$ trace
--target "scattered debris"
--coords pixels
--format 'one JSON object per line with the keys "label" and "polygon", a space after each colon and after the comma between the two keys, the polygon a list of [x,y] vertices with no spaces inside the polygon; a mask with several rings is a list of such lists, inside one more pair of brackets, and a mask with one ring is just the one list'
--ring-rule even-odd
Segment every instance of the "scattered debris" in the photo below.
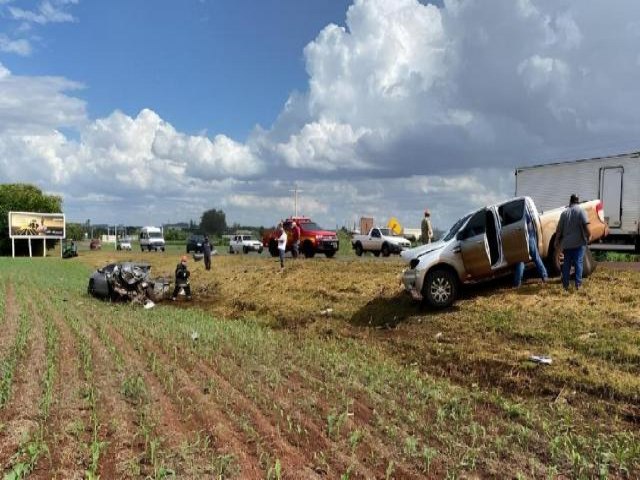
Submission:
{"label": "scattered debris", "polygon": [[333,313],[333,309],[331,308],[327,308],[321,311],[320,310],[320,315],[324,316],[328,316],[332,314]]}
{"label": "scattered debris", "polygon": [[589,332],[583,334],[578,337],[581,340],[586,340],[597,337],[597,333],[595,332]]}
{"label": "scattered debris", "polygon": [[190,336],[193,341],[195,341],[199,339],[199,333],[196,331],[192,331]]}
{"label": "scattered debris", "polygon": [[150,309],[154,307],[155,305],[155,303],[151,300],[148,299],[144,304],[144,308],[146,309]]}
{"label": "scattered debris", "polygon": [[529,356],[529,360],[535,363],[546,365],[550,365],[552,364],[552,360],[550,357],[546,356],[534,355]]}
{"label": "scattered debris", "polygon": [[443,332],[438,332],[434,337],[436,341],[439,341],[443,336]]}

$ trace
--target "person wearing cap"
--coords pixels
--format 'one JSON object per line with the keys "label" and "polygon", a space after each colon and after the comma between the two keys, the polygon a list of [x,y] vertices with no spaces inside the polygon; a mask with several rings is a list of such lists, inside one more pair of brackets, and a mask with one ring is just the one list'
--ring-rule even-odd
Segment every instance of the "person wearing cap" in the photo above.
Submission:
{"label": "person wearing cap", "polygon": [[189,281],[190,273],[187,268],[187,256],[185,255],[181,257],[181,261],[177,266],[175,272],[175,286],[172,297],[172,301],[176,301],[180,289],[184,289],[186,296],[187,300],[191,300],[191,291]]}
{"label": "person wearing cap", "polygon": [[301,232],[300,228],[294,220],[292,223],[291,235],[292,233],[292,255],[294,258],[298,258],[299,254],[300,238]]}
{"label": "person wearing cap", "polygon": [[564,210],[561,215],[557,227],[555,237],[555,244],[556,248],[562,248],[564,256],[564,261],[562,267],[562,283],[565,290],[569,289],[570,272],[573,265],[575,267],[575,283],[576,289],[580,289],[582,283],[583,261],[586,248],[589,241],[590,235],[588,228],[589,221],[585,212],[579,205],[579,196],[573,193],[570,198],[570,202],[569,207]]}
{"label": "person wearing cap", "polygon": [[432,242],[433,235],[433,231],[431,222],[430,217],[430,211],[426,208],[424,215],[421,225],[422,236],[422,240],[423,244],[428,244]]}

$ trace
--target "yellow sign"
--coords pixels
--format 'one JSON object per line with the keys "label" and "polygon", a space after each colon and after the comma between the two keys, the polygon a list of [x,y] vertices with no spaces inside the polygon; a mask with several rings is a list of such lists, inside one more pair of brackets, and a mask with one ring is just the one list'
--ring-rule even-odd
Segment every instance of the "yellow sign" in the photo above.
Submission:
{"label": "yellow sign", "polygon": [[64,214],[60,213],[53,214],[47,213],[17,212],[9,212],[10,238],[41,238],[60,239],[65,238],[65,219]]}
{"label": "yellow sign", "polygon": [[403,231],[403,227],[395,217],[392,217],[389,221],[387,225],[396,235],[401,235]]}

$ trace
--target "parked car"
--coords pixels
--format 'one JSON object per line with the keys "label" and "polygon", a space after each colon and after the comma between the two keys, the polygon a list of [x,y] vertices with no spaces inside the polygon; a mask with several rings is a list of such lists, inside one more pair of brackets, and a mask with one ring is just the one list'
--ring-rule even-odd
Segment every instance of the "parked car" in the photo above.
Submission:
{"label": "parked car", "polygon": [[130,251],[132,250],[132,246],[130,237],[124,237],[118,239],[116,245],[117,250],[126,250]]}
{"label": "parked car", "polygon": [[[301,232],[300,237],[300,250],[306,258],[311,258],[317,253],[324,253],[327,258],[333,257],[339,248],[339,241],[335,231],[324,230],[309,218],[305,217],[292,217],[284,221],[283,226],[287,234],[287,240],[286,251],[290,251],[293,243],[292,234],[292,222],[295,221],[300,228]],[[265,233],[263,237],[263,246],[268,249],[269,253],[273,256],[278,256],[277,240],[275,229]]]}
{"label": "parked car", "polygon": [[89,246],[91,250],[97,250],[101,249],[101,241],[98,239],[92,239],[90,242]]}
{"label": "parked car", "polygon": [[263,246],[261,242],[251,236],[253,235],[241,234],[243,235],[236,235],[230,240],[229,249],[229,254],[239,253],[241,252],[246,254],[250,252],[254,251],[261,254],[263,250]]}
{"label": "parked car", "polygon": [[[525,211],[529,212],[537,230],[538,246],[541,257],[547,261],[551,274],[559,274],[562,261],[562,252],[555,248],[555,232],[560,215],[566,207],[556,208],[539,215],[534,202],[528,197],[520,197],[495,205],[488,206],[467,215],[457,221],[440,241],[404,251],[400,255],[409,262],[409,268],[404,271],[402,279],[405,289],[415,298],[435,307],[448,307],[456,300],[461,285],[488,279],[510,273],[518,262],[530,262],[528,248],[528,234],[526,226]],[[581,203],[589,219],[590,241],[597,241],[608,233],[608,227],[604,221],[603,204],[599,199]],[[589,250],[586,251],[583,276],[589,276],[595,268],[595,262]]]}
{"label": "parked car", "polygon": [[198,253],[202,253],[202,248],[204,241],[204,235],[198,234],[192,234],[188,239],[186,245],[186,253],[192,253],[190,252]]}
{"label": "parked car", "polygon": [[147,300],[158,301],[166,297],[169,292],[170,283],[167,279],[161,278],[154,279],[150,278],[150,265],[142,263],[123,262],[109,264],[93,272],[89,279],[87,290],[88,294],[103,299],[139,301],[143,302]]}
{"label": "parked car", "polygon": [[351,242],[357,256],[359,256],[368,251],[373,252],[375,256],[383,255],[387,257],[392,253],[401,253],[402,251],[411,247],[411,242],[405,238],[396,234],[389,228],[373,227],[368,234],[356,235],[353,237]]}
{"label": "parked car", "polygon": [[159,250],[164,251],[165,249],[165,242],[161,228],[150,226],[146,226],[141,229],[139,236],[139,241],[142,252],[145,248],[149,251],[153,250],[155,251]]}

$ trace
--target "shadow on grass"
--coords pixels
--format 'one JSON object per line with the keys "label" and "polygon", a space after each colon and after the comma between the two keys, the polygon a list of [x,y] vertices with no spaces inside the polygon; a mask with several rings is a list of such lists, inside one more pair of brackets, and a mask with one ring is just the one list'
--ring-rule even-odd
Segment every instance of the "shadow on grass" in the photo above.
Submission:
{"label": "shadow on grass", "polygon": [[402,292],[392,297],[377,297],[369,301],[361,308],[353,314],[349,321],[353,326],[368,327],[393,328],[404,321],[408,318],[414,316],[437,315],[443,312],[449,312],[458,310],[457,306],[453,306],[445,310],[437,310],[421,305],[421,303],[414,300],[406,293]]}

